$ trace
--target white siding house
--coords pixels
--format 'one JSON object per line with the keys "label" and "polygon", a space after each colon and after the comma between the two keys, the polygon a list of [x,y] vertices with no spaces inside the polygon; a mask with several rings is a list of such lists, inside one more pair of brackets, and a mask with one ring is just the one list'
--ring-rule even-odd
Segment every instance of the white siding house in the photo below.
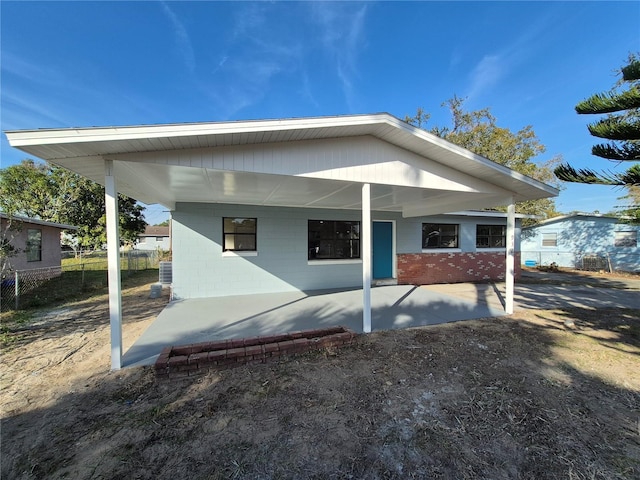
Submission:
{"label": "white siding house", "polygon": [[137,250],[150,251],[154,251],[158,250],[167,251],[171,250],[170,231],[170,226],[150,226],[148,225],[143,233],[139,234],[134,248]]}
{"label": "white siding house", "polygon": [[[503,278],[506,282],[506,312],[513,311],[513,282],[518,269],[516,202],[555,196],[558,190],[497,164],[384,113],[379,114],[310,118],[143,126],[12,131],[6,133],[11,145],[106,185],[107,230],[111,257],[111,282],[112,368],[119,368],[122,354],[120,292],[118,265],[117,192],[149,204],[160,203],[172,213],[173,291],[176,298],[361,286],[363,293],[363,331],[371,331],[370,287],[373,280],[381,279],[413,284]],[[468,213],[468,209],[480,210],[505,205],[508,213]]]}
{"label": "white siding house", "polygon": [[584,214],[576,214],[552,218],[532,227],[524,228],[522,232],[521,258],[524,265],[549,265],[553,263],[561,267],[591,270],[591,269],[616,270],[633,272],[640,271],[640,249],[638,245],[640,234],[640,226],[621,222],[618,218],[604,215]]}

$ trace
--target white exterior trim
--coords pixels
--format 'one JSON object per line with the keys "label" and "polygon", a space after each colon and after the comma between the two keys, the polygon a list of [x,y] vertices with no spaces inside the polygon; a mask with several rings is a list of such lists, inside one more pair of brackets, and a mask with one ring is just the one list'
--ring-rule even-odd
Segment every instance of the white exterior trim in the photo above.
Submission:
{"label": "white exterior trim", "polygon": [[514,287],[515,265],[515,204],[513,200],[508,205],[507,227],[506,236],[506,259],[505,263],[506,267],[505,278],[506,288],[505,313],[510,314],[514,313]]}
{"label": "white exterior trim", "polygon": [[222,257],[253,257],[258,256],[258,251],[223,251],[222,253]]}
{"label": "white exterior trim", "polygon": [[362,263],[362,259],[329,259],[325,260],[307,260],[307,265],[313,266],[332,265],[360,264]]}
{"label": "white exterior trim", "polygon": [[372,270],[372,232],[371,209],[371,187],[369,183],[362,186],[362,212],[361,235],[361,250],[362,262],[363,284],[363,333],[370,333],[372,328],[371,321],[371,292]]}
{"label": "white exterior trim", "polygon": [[122,310],[120,264],[119,249],[120,242],[119,231],[118,195],[116,182],[114,161],[105,160],[105,198],[106,218],[108,269],[109,303],[111,346],[111,370],[117,370],[121,368],[123,351],[122,336]]}

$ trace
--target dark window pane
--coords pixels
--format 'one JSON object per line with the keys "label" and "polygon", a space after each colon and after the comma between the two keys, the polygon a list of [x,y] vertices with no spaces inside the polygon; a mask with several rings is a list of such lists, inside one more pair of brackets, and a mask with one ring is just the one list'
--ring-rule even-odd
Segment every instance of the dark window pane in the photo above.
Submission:
{"label": "dark window pane", "polygon": [[254,218],[224,218],[224,233],[256,233],[256,226],[257,220]]}
{"label": "dark window pane", "polygon": [[35,261],[42,261],[42,231],[39,229],[28,229],[27,233],[26,252],[27,262]]}
{"label": "dark window pane", "polygon": [[426,223],[422,225],[422,242],[423,248],[458,248],[458,230],[459,226],[456,224],[442,224]]}
{"label": "dark window pane", "polygon": [[257,233],[257,218],[241,218],[225,217],[223,220],[223,251],[254,251],[258,248],[256,239]]}
{"label": "dark window pane", "polygon": [[476,247],[481,248],[506,248],[506,227],[499,225],[477,225],[476,232]]}
{"label": "dark window pane", "polygon": [[308,220],[308,259],[341,259],[360,258],[359,229],[359,222],[345,221]]}
{"label": "dark window pane", "polygon": [[503,236],[502,238],[498,237],[492,237],[493,244],[492,246],[496,248],[504,248],[505,246],[505,239]]}

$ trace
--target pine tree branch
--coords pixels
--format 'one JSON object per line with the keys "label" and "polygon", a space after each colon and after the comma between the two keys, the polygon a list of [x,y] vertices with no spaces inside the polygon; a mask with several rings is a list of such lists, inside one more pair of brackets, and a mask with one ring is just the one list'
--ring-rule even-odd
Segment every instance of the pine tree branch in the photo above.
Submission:
{"label": "pine tree branch", "polygon": [[614,140],[640,140],[640,121],[635,119],[626,119],[619,116],[611,116],[588,125],[588,131],[594,136]]}
{"label": "pine tree branch", "polygon": [[612,183],[594,171],[589,169],[577,169],[567,164],[562,164],[554,169],[554,173],[558,179],[567,182],[587,184],[595,184],[612,185]]}
{"label": "pine tree branch", "polygon": [[590,169],[576,169],[567,164],[563,164],[554,169],[554,173],[556,177],[563,181],[575,183],[590,184],[598,184],[612,186],[620,186],[627,187],[640,185],[640,164],[634,165],[622,173],[602,172],[598,173]]}
{"label": "pine tree branch", "polygon": [[640,108],[640,88],[632,88],[621,93],[612,92],[596,94],[589,98],[577,104],[575,109],[578,114],[603,114],[636,108]]}
{"label": "pine tree branch", "polygon": [[613,143],[605,144],[597,144],[592,147],[592,154],[609,160],[626,161],[640,161],[640,144],[631,142],[625,142],[620,145],[617,145]]}

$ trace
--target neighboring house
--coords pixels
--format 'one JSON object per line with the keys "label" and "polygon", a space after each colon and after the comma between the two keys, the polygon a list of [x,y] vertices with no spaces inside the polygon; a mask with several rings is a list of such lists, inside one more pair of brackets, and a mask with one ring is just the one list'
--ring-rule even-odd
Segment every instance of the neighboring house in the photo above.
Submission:
{"label": "neighboring house", "polygon": [[0,213],[1,232],[9,242],[16,250],[15,254],[8,257],[5,271],[27,270],[61,266],[61,234],[63,230],[77,230],[75,226],[68,225],[17,216],[9,217],[5,213]]}
{"label": "neighboring house", "polygon": [[622,223],[618,218],[604,215],[586,214],[575,214],[552,218],[522,230],[521,258],[524,265],[549,265],[553,263],[560,267],[583,269],[598,269],[628,271],[640,271],[640,249],[638,243],[640,235],[640,226]]}
{"label": "neighboring house", "polygon": [[159,250],[168,251],[171,249],[170,234],[170,226],[147,226],[144,232],[138,235],[136,243],[134,247],[137,250]]}
{"label": "neighboring house", "polygon": [[[558,190],[493,162],[382,112],[370,115],[121,127],[27,130],[6,132],[10,145],[106,185],[108,247],[112,261],[111,284],[112,368],[120,368],[121,343],[116,333],[121,327],[118,275],[117,192],[122,193],[147,204],[160,204],[172,212],[173,296],[177,299],[360,286],[363,290],[363,331],[371,330],[371,281],[381,280],[410,284],[506,279],[505,311],[513,312],[513,279],[520,262],[515,251],[518,234],[514,203],[557,196]],[[466,212],[506,205],[508,214]]]}

